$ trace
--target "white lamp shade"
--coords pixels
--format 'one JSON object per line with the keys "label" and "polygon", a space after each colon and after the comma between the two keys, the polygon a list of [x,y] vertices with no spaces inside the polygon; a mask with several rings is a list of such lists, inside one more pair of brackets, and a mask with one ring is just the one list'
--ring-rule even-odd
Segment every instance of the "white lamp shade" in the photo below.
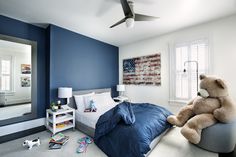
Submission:
{"label": "white lamp shade", "polygon": [[58,97],[61,98],[68,98],[72,97],[72,88],[66,87],[59,87],[58,90]]}
{"label": "white lamp shade", "polygon": [[125,85],[117,85],[117,91],[121,92],[125,91]]}

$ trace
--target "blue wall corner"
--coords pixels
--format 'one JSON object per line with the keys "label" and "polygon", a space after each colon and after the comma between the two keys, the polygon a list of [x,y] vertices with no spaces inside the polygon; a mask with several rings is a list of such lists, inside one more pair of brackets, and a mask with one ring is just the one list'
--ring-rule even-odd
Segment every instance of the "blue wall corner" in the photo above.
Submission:
{"label": "blue wall corner", "polygon": [[73,87],[73,90],[93,89],[100,88],[112,88],[113,94],[115,97],[117,94],[115,87],[118,82],[119,75],[118,68],[118,47],[87,37],[53,25],[51,25],[50,28],[51,39],[50,48],[51,53],[50,54],[50,101],[55,101],[57,98],[57,87],[64,86]]}

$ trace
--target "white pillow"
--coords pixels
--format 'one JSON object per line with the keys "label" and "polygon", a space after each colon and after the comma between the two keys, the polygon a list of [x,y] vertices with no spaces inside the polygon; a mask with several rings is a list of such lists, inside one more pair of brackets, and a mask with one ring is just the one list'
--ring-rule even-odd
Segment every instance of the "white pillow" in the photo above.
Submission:
{"label": "white pillow", "polygon": [[110,105],[115,103],[115,102],[112,98],[111,96],[111,92],[103,92],[105,93],[95,94],[98,95],[102,95],[106,102],[106,104]]}
{"label": "white pillow", "polygon": [[111,97],[111,93],[109,92],[104,92],[106,93],[101,93],[90,96],[85,96],[84,99],[85,108],[89,108],[90,104],[90,102],[92,99],[97,106],[96,107],[98,108],[114,104],[115,103],[113,99]]}
{"label": "white pillow", "polygon": [[95,95],[95,93],[93,92],[91,93],[79,95],[74,95],[75,101],[77,108],[77,110],[81,111],[82,112],[83,112],[85,108],[84,109],[85,106],[84,101],[84,97],[89,96]]}

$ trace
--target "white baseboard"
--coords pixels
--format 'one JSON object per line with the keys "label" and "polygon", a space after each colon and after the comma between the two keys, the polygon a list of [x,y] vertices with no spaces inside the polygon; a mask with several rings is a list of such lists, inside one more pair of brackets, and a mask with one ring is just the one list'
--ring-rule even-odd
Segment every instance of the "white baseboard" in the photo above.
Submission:
{"label": "white baseboard", "polygon": [[30,129],[44,125],[45,125],[45,118],[41,118],[39,119],[38,119],[22,122],[14,124],[4,126],[0,127],[0,137],[3,136],[14,133]]}

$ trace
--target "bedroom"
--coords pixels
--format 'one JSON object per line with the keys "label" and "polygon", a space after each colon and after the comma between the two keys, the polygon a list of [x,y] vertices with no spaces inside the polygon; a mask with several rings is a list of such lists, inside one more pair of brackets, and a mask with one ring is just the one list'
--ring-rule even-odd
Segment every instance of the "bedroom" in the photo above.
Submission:
{"label": "bedroom", "polygon": [[[182,107],[186,106],[188,101],[196,97],[197,90],[196,63],[192,62],[183,64],[187,61],[196,61],[194,57],[177,59],[177,51],[180,50],[188,54],[192,52],[196,45],[205,48],[197,51],[205,54],[201,56],[205,62],[198,60],[199,70],[199,76],[203,73],[216,76],[226,80],[231,98],[236,99],[236,77],[234,70],[236,52],[236,4],[235,0],[216,1],[212,0],[178,0],[174,2],[170,0],[134,0],[133,7],[135,13],[161,17],[153,21],[135,21],[133,28],[127,28],[125,22],[113,28],[108,28],[124,17],[123,9],[120,0],[77,1],[73,0],[66,2],[53,0],[31,1],[24,0],[20,1],[12,0],[6,1],[0,0],[0,39],[30,45],[36,42],[36,46],[31,53],[32,57],[31,90],[31,114],[19,116],[0,121],[0,152],[2,157],[27,156],[64,156],[68,155],[75,156],[106,156],[104,152],[93,143],[87,147],[87,151],[83,153],[76,153],[78,146],[77,140],[90,134],[88,129],[82,130],[83,126],[78,127],[77,122],[75,132],[70,129],[61,132],[71,138],[60,150],[49,150],[49,141],[51,133],[46,127],[46,115],[51,103],[60,100],[63,105],[69,102],[63,95],[59,98],[58,87],[71,87],[73,91],[69,100],[70,106],[75,104],[74,95],[94,92],[97,88],[106,93],[110,91],[113,99],[121,94],[127,97],[124,98],[132,103],[149,103],[159,105],[176,115]],[[212,152],[189,142],[180,132],[181,128],[174,127],[163,133],[163,137],[158,140],[148,155],[153,156],[189,156],[233,156],[235,152],[221,152],[220,148]],[[157,66],[158,72],[156,85],[140,85],[128,84],[119,87],[118,92],[116,86],[124,83],[124,72],[132,72],[132,66],[125,66],[129,70],[125,71],[123,63],[157,54],[159,55]],[[23,140],[32,140],[39,137],[42,144],[38,147],[34,146],[30,151],[22,146]],[[95,123],[92,119],[85,120],[85,124],[95,126],[102,110],[98,107],[97,112],[89,113],[95,115]],[[228,142],[235,147],[234,133]],[[78,118],[77,115],[83,115],[84,108],[80,114],[75,113],[75,122]],[[206,145],[211,145],[212,141],[208,140]],[[186,83],[179,87],[181,81]],[[218,138],[213,138],[217,144]],[[221,129],[218,133],[225,133]],[[189,83],[193,86],[184,86]],[[20,64],[15,66],[20,69]],[[177,71],[177,65],[181,66]],[[27,74],[19,74],[23,77]],[[28,64],[25,60],[23,64]]]}

